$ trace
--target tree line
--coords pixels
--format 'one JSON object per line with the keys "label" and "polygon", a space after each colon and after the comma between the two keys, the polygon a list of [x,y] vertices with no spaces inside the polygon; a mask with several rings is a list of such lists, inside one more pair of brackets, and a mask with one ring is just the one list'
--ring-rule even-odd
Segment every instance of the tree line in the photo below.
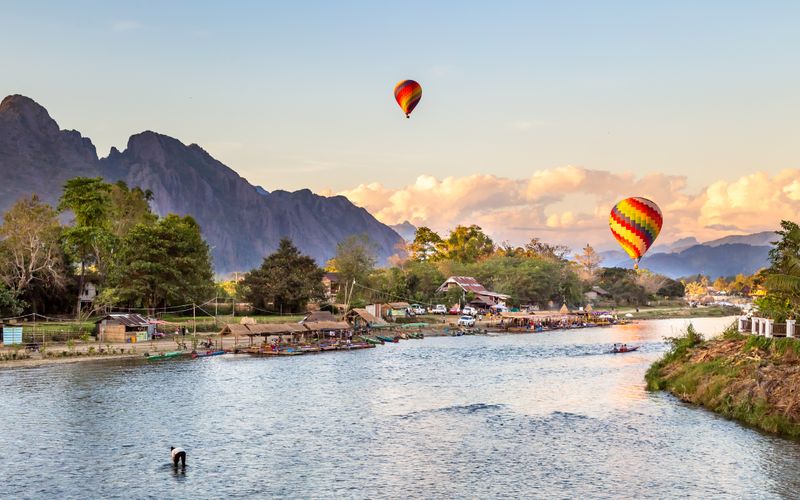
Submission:
{"label": "tree line", "polygon": [[[79,316],[89,314],[107,306],[156,308],[171,303],[189,302],[207,298],[214,288],[210,249],[201,236],[200,227],[192,217],[171,214],[159,218],[150,208],[152,194],[137,187],[130,188],[124,182],[108,183],[99,178],[78,177],[67,181],[57,207],[52,207],[34,195],[20,199],[5,213],[0,230],[0,311],[4,316],[19,314],[25,310],[47,314],[73,312]],[[81,301],[81,294],[91,282],[100,292],[88,309]]]}

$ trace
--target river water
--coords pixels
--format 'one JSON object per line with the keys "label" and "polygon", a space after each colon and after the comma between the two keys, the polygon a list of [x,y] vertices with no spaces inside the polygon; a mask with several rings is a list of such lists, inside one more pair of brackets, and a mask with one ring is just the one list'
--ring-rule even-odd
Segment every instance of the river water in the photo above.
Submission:
{"label": "river water", "polygon": [[[209,359],[159,362],[94,362],[0,371],[0,498],[211,498],[245,496],[307,498],[477,498],[500,497],[553,498],[713,498],[794,497],[800,489],[800,444],[768,436],[683,403],[666,394],[645,392],[643,372],[666,348],[661,338],[679,333],[686,320],[663,320],[616,327],[520,335],[426,338],[368,350],[272,359],[229,355]],[[171,444],[188,450],[186,471],[175,472],[168,461]],[[706,334],[718,333],[731,319],[698,319],[694,326]],[[606,353],[614,341],[643,346],[640,352],[616,355]]]}

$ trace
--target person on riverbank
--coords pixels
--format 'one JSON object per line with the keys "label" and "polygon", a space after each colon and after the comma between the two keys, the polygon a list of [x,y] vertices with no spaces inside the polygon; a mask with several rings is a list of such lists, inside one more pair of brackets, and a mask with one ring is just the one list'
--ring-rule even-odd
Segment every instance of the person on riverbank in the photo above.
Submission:
{"label": "person on riverbank", "polygon": [[174,467],[178,467],[179,461],[182,467],[186,467],[186,452],[181,448],[171,447],[171,454]]}

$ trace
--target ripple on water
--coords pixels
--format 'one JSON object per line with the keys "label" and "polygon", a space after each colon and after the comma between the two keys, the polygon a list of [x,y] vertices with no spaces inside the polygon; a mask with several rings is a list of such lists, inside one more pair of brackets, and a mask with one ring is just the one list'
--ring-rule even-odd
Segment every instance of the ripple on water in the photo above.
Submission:
{"label": "ripple on water", "polygon": [[[474,497],[603,498],[614,497],[665,498],[683,496],[727,498],[792,496],[797,489],[800,454],[797,444],[766,436],[660,394],[645,393],[642,378],[645,368],[664,351],[663,337],[673,335],[683,322],[657,321],[631,327],[486,337],[432,338],[361,351],[282,359],[264,359],[234,356],[153,364],[131,362],[78,364],[0,371],[0,399],[3,403],[3,431],[0,435],[0,472],[5,497],[131,498],[251,496],[301,498],[451,498]],[[180,445],[190,452],[186,471],[175,471],[169,463],[170,445]],[[606,354],[614,342],[642,345],[640,351],[622,356]],[[726,320],[696,321],[697,329],[722,328]]]}

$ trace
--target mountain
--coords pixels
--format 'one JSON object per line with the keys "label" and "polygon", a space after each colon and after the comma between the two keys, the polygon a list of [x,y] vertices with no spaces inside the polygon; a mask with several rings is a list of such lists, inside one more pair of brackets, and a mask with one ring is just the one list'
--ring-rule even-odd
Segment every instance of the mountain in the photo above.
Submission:
{"label": "mountain", "polygon": [[[752,274],[767,265],[770,246],[757,246],[738,243],[712,246],[702,245],[696,245],[680,252],[672,253],[657,253],[651,256],[646,256],[641,260],[640,267],[674,278],[696,274],[708,275],[711,279],[736,275],[740,273],[747,275]],[[632,267],[632,263],[628,262],[622,267]]]}
{"label": "mountain", "polygon": [[389,226],[395,231],[406,241],[410,241],[414,240],[417,231],[417,227],[412,224],[408,221],[404,221],[403,223]]}
{"label": "mountain", "polygon": [[92,142],[76,131],[61,130],[45,109],[27,97],[15,95],[5,98],[0,104],[0,171],[3,181],[0,185],[0,211],[5,211],[20,197],[36,193],[43,200],[55,206],[67,179],[79,176],[96,176],[100,172],[96,150]]}
{"label": "mountain", "polygon": [[65,181],[75,176],[101,176],[109,181],[123,180],[129,185],[151,190],[154,196],[152,207],[160,215],[171,213],[193,216],[201,226],[204,237],[211,247],[217,273],[248,270],[260,264],[264,256],[276,249],[280,238],[289,237],[304,252],[322,263],[333,256],[338,242],[350,235],[367,234],[375,244],[380,264],[397,251],[397,245],[403,241],[399,234],[341,196],[323,197],[306,190],[291,192],[277,190],[269,191],[254,186],[195,144],[186,145],[174,138],[148,131],[132,136],[123,152],[113,148],[107,158],[99,159],[93,144],[77,132],[60,130],[45,108],[25,96],[9,96],[0,103],[0,170],[4,181],[0,190],[0,210],[6,210],[19,197],[35,192],[48,203],[56,204]]}
{"label": "mountain", "polygon": [[779,238],[774,231],[766,231],[747,235],[734,235],[721,238],[703,243],[706,246],[717,246],[729,244],[743,244],[755,246],[772,246],[773,242],[777,241]]}

